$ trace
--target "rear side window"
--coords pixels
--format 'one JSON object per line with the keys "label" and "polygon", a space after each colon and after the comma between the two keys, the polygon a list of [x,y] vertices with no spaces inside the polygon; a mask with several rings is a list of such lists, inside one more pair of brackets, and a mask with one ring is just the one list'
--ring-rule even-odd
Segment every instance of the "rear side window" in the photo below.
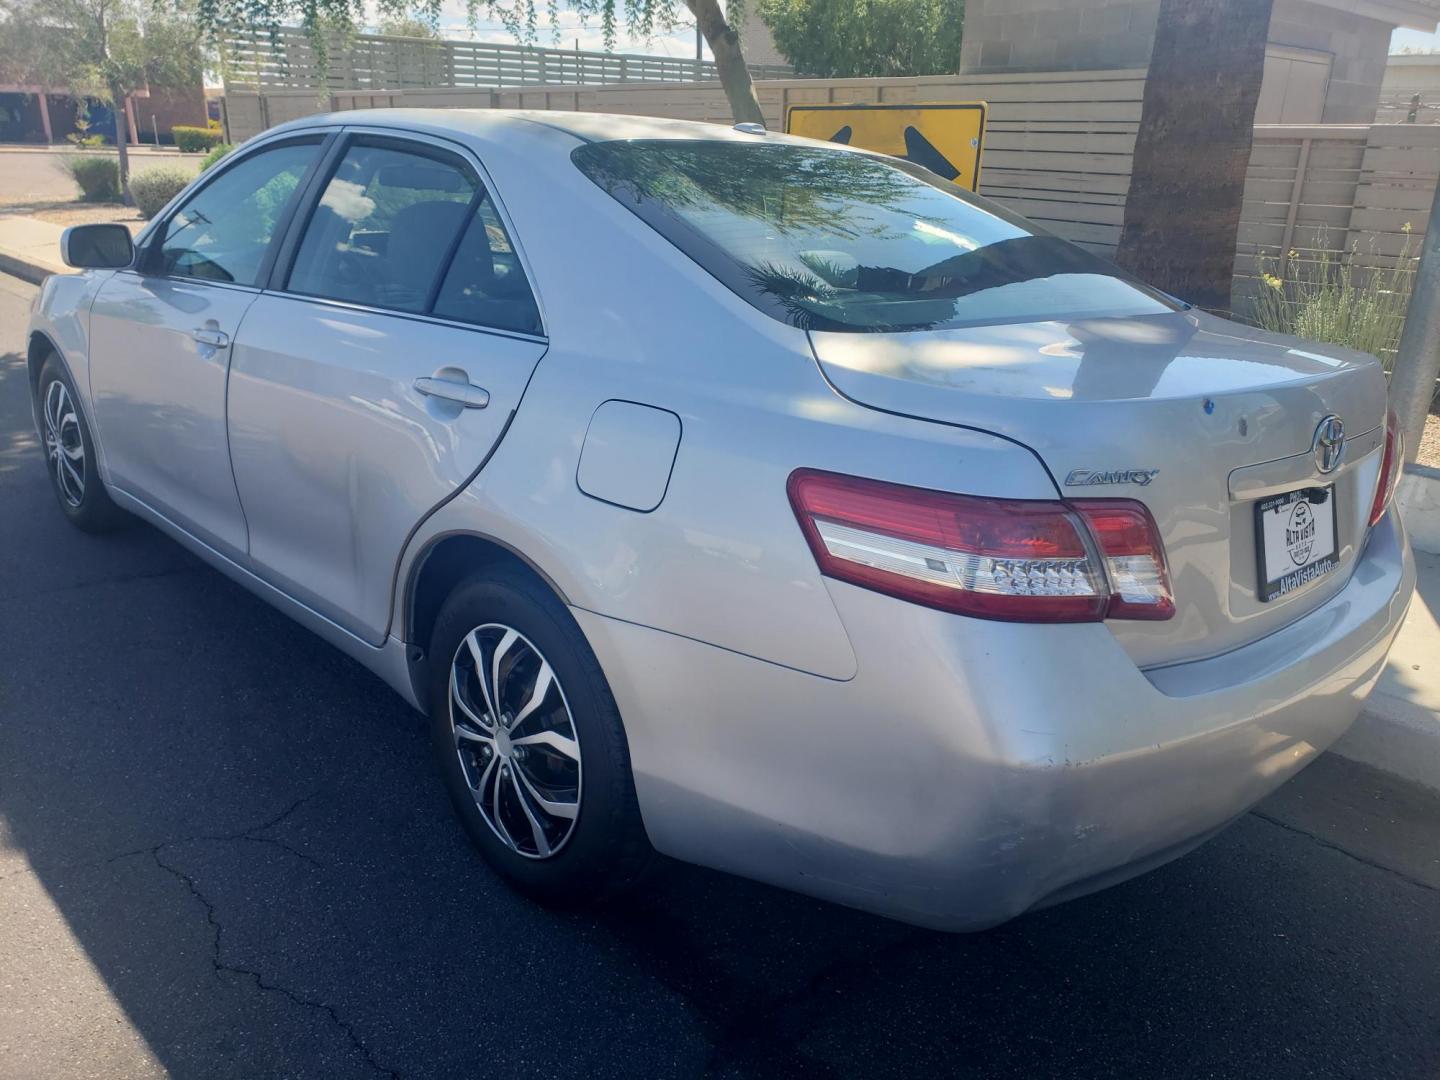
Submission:
{"label": "rear side window", "polygon": [[325,188],[308,223],[287,286],[293,292],[416,313],[425,312],[450,250],[464,227],[479,182],[457,164],[390,147],[359,144],[349,148]]}
{"label": "rear side window", "polygon": [[280,218],[318,151],[318,140],[312,143],[293,143],[256,153],[228,169],[184,203],[165,225],[159,253],[159,273],[215,281],[254,285]]}
{"label": "rear side window", "polygon": [[806,329],[864,332],[906,331],[996,323],[1154,314],[1174,310],[1174,305],[1103,260],[908,162],[820,146],[711,140],[638,140],[590,144],[576,149],[571,158],[586,175],[744,299],[775,317]]}
{"label": "rear side window", "polygon": [[529,334],[539,334],[541,330],[539,315],[533,296],[513,246],[488,197],[482,195],[445,277],[433,308],[433,315]]}
{"label": "rear side window", "polygon": [[456,159],[379,144],[356,143],[347,150],[325,188],[302,237],[287,286],[292,292],[417,314],[427,314],[488,327],[539,335],[542,329],[533,295],[510,239],[478,177]]}

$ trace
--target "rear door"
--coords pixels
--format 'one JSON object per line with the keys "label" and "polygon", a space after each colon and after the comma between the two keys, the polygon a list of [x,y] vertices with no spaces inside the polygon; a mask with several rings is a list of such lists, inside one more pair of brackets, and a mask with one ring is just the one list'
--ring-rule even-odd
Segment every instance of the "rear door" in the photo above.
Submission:
{"label": "rear door", "polygon": [[115,274],[102,287],[91,310],[91,389],[111,482],[228,556],[243,557],[246,546],[245,526],[230,469],[225,430],[226,383],[232,343],[245,316],[260,294],[259,283],[308,169],[318,161],[323,132],[268,145],[225,164],[154,230],[134,268]]}
{"label": "rear door", "polygon": [[332,149],[309,210],[298,214],[271,278],[271,288],[256,301],[235,344],[229,384],[229,437],[235,480],[249,529],[249,551],[254,571],[364,640],[382,643],[388,625],[394,570],[413,526],[475,476],[502,434],[546,345],[538,309],[509,228],[474,158],[445,140],[354,131]]}

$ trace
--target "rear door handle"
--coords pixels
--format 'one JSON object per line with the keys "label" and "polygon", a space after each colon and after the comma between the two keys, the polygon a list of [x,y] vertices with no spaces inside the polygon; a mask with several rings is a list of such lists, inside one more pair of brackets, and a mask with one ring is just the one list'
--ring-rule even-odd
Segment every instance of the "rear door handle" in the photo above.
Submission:
{"label": "rear door handle", "polygon": [[192,337],[201,344],[220,349],[226,348],[229,343],[229,336],[224,332],[216,329],[204,328],[197,328],[192,331]]}
{"label": "rear door handle", "polygon": [[485,408],[489,405],[490,396],[486,390],[470,383],[464,383],[431,377],[420,377],[414,381],[413,386],[416,391],[424,395],[456,403],[466,408]]}

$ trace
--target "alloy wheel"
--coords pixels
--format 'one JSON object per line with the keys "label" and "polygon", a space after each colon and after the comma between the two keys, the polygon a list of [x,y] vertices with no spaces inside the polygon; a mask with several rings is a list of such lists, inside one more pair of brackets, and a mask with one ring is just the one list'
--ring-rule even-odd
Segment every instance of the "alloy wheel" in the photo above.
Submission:
{"label": "alloy wheel", "polygon": [[57,378],[47,387],[44,399],[43,416],[45,429],[44,438],[47,455],[59,493],[66,503],[73,508],[82,505],[85,489],[85,452],[79,417],[67,387]]}
{"label": "alloy wheel", "polygon": [[572,836],[579,814],[582,783],[579,739],[565,694],[550,664],[531,641],[512,627],[491,623],[474,628],[462,640],[452,660],[449,687],[449,713],[455,748],[474,803],[494,834],[513,852],[528,858],[543,859],[555,855]]}

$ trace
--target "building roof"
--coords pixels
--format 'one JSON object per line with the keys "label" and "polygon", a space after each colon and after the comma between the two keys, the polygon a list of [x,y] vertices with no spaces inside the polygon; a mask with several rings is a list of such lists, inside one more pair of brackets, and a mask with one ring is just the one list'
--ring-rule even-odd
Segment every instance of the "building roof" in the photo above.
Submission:
{"label": "building roof", "polygon": [[1377,20],[1401,27],[1431,32],[1435,31],[1440,23],[1440,0],[1309,0],[1322,6]]}

